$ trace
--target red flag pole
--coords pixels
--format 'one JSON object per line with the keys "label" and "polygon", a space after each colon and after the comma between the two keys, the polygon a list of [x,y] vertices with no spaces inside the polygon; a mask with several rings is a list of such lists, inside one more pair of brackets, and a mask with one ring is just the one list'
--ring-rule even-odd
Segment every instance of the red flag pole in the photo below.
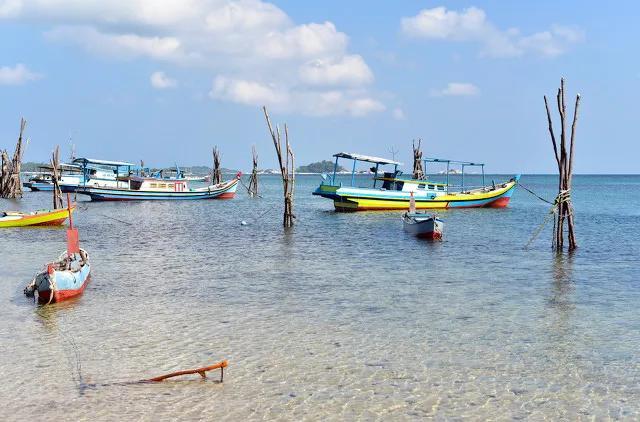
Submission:
{"label": "red flag pole", "polygon": [[68,192],[67,193],[67,205],[69,216],[69,218],[70,228],[73,229],[72,213],[70,205],[70,196]]}

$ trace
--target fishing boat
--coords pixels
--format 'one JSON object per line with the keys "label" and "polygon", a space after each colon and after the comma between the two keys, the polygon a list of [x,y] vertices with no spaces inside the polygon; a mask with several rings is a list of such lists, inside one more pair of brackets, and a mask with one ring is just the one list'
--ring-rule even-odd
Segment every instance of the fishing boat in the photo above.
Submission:
{"label": "fishing boat", "polygon": [[118,177],[119,187],[83,186],[78,187],[77,193],[89,196],[92,201],[142,200],[187,200],[210,199],[230,199],[234,197],[241,174],[239,173],[234,179],[217,184],[198,188],[190,188],[188,180],[184,179],[161,179],[149,177],[132,176]]}
{"label": "fishing boat", "polygon": [[[62,192],[73,192],[83,179],[82,170],[80,166],[72,164],[60,164],[60,174],[58,178],[58,184]],[[36,174],[29,178],[27,182],[23,182],[23,186],[33,191],[53,191],[54,187],[53,178],[53,170],[51,166],[41,166]]]}
{"label": "fishing boat", "polygon": [[81,295],[85,289],[90,279],[90,267],[88,253],[79,247],[79,238],[77,229],[73,227],[73,223],[71,215],[71,206],[67,197],[70,226],[67,232],[67,249],[54,261],[46,264],[45,269],[37,274],[33,279],[30,284],[25,287],[24,292],[28,297],[34,297],[36,292],[40,303],[47,304],[60,302]]}
{"label": "fishing boat", "polygon": [[40,210],[28,213],[15,211],[10,211],[0,212],[0,228],[15,227],[38,226],[51,226],[62,225],[75,209],[75,203],[68,208],[53,210]]}
{"label": "fishing boat", "polygon": [[[437,183],[429,179],[421,180],[404,177],[398,168],[403,163],[382,158],[343,152],[334,155],[335,161],[333,175],[322,174],[323,180],[313,194],[333,200],[335,209],[339,211],[383,210],[400,210],[409,208],[410,194],[414,194],[417,209],[467,208],[480,207],[502,208],[507,206],[519,179],[519,174],[507,181],[485,185],[484,164],[435,158],[425,158],[425,172],[427,163],[439,163],[447,166],[445,183]],[[371,187],[356,187],[356,162],[365,162],[375,164],[370,170],[373,175],[373,183]],[[464,186],[464,169],[471,166],[482,167],[482,186]],[[353,160],[350,185],[344,186],[337,178],[340,158]],[[455,187],[449,183],[450,165],[461,165],[461,185]],[[380,166],[393,166],[393,171],[380,173]]]}

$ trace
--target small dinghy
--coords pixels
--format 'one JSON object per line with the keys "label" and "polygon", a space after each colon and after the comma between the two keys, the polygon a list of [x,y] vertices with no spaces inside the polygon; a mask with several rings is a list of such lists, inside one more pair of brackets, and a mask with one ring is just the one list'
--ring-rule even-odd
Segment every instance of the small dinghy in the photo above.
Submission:
{"label": "small dinghy", "polygon": [[90,271],[89,258],[87,252],[79,247],[79,240],[77,228],[73,228],[73,222],[71,216],[71,209],[68,202],[70,228],[67,231],[67,249],[55,261],[48,263],[43,271],[37,274],[28,286],[24,290],[25,296],[34,297],[37,291],[39,303],[46,304],[59,302],[81,295],[90,279]]}
{"label": "small dinghy", "polygon": [[428,239],[437,240],[442,238],[444,222],[435,215],[429,215],[425,213],[410,213],[408,212],[403,215],[403,224],[405,231],[406,231],[420,238],[424,238]]}
{"label": "small dinghy", "polygon": [[411,193],[409,213],[407,212],[402,216],[404,230],[420,238],[435,240],[442,239],[443,230],[444,226],[444,222],[440,219],[435,214],[419,213],[415,211],[415,201]]}

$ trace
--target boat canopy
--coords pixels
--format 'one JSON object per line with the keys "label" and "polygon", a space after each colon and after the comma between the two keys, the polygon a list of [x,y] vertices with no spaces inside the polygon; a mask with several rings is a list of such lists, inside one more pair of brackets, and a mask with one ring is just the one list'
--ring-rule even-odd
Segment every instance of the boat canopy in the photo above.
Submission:
{"label": "boat canopy", "polygon": [[101,160],[88,158],[77,158],[73,160],[73,163],[77,163],[87,166],[85,165],[91,164],[108,166],[119,167],[135,167],[136,165],[131,163],[114,161]]}
{"label": "boat canopy", "polygon": [[426,174],[427,168],[427,163],[442,163],[447,165],[446,174],[446,183],[449,187],[449,181],[450,167],[452,164],[461,167],[461,189],[464,191],[465,186],[464,185],[465,176],[464,171],[465,167],[481,167],[482,173],[482,185],[484,188],[485,180],[484,163],[479,163],[453,160],[437,158],[423,158],[424,164],[424,170]]}
{"label": "boat canopy", "polygon": [[377,157],[351,153],[342,152],[335,154],[334,153],[333,157],[340,158],[352,159],[352,160],[369,162],[377,164],[388,165],[394,165],[399,166],[403,165],[402,163],[392,160]]}

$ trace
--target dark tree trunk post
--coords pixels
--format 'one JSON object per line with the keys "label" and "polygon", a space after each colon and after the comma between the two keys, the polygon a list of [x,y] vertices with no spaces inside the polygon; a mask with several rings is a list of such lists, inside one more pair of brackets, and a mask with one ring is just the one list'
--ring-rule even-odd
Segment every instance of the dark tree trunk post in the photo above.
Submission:
{"label": "dark tree trunk post", "polygon": [[213,161],[212,182],[212,186],[217,184],[222,183],[222,174],[220,165],[221,161],[221,155],[219,150],[216,145],[213,149]]}
{"label": "dark tree trunk post", "polygon": [[572,175],[573,167],[575,137],[580,101],[580,94],[576,96],[570,139],[569,151],[567,151],[566,109],[565,94],[565,82],[563,77],[557,95],[557,106],[560,118],[561,131],[560,136],[560,145],[558,146],[553,128],[552,120],[547,97],[544,95],[544,99],[549,131],[559,172],[558,187],[558,194],[555,205],[556,209],[554,220],[553,247],[559,252],[563,250],[564,242],[565,220],[567,224],[568,239],[569,243],[568,250],[573,252],[577,247],[575,235],[573,209],[571,198]]}
{"label": "dark tree trunk post", "polygon": [[270,134],[272,138],[277,155],[283,183],[284,203],[284,210],[283,223],[284,227],[289,227],[293,226],[295,216],[293,212],[293,207],[295,187],[295,172],[294,155],[290,145],[287,124],[284,125],[285,139],[285,151],[282,150],[282,143],[280,130],[278,126],[274,130],[269,116],[266,107],[263,106],[263,110]]}

